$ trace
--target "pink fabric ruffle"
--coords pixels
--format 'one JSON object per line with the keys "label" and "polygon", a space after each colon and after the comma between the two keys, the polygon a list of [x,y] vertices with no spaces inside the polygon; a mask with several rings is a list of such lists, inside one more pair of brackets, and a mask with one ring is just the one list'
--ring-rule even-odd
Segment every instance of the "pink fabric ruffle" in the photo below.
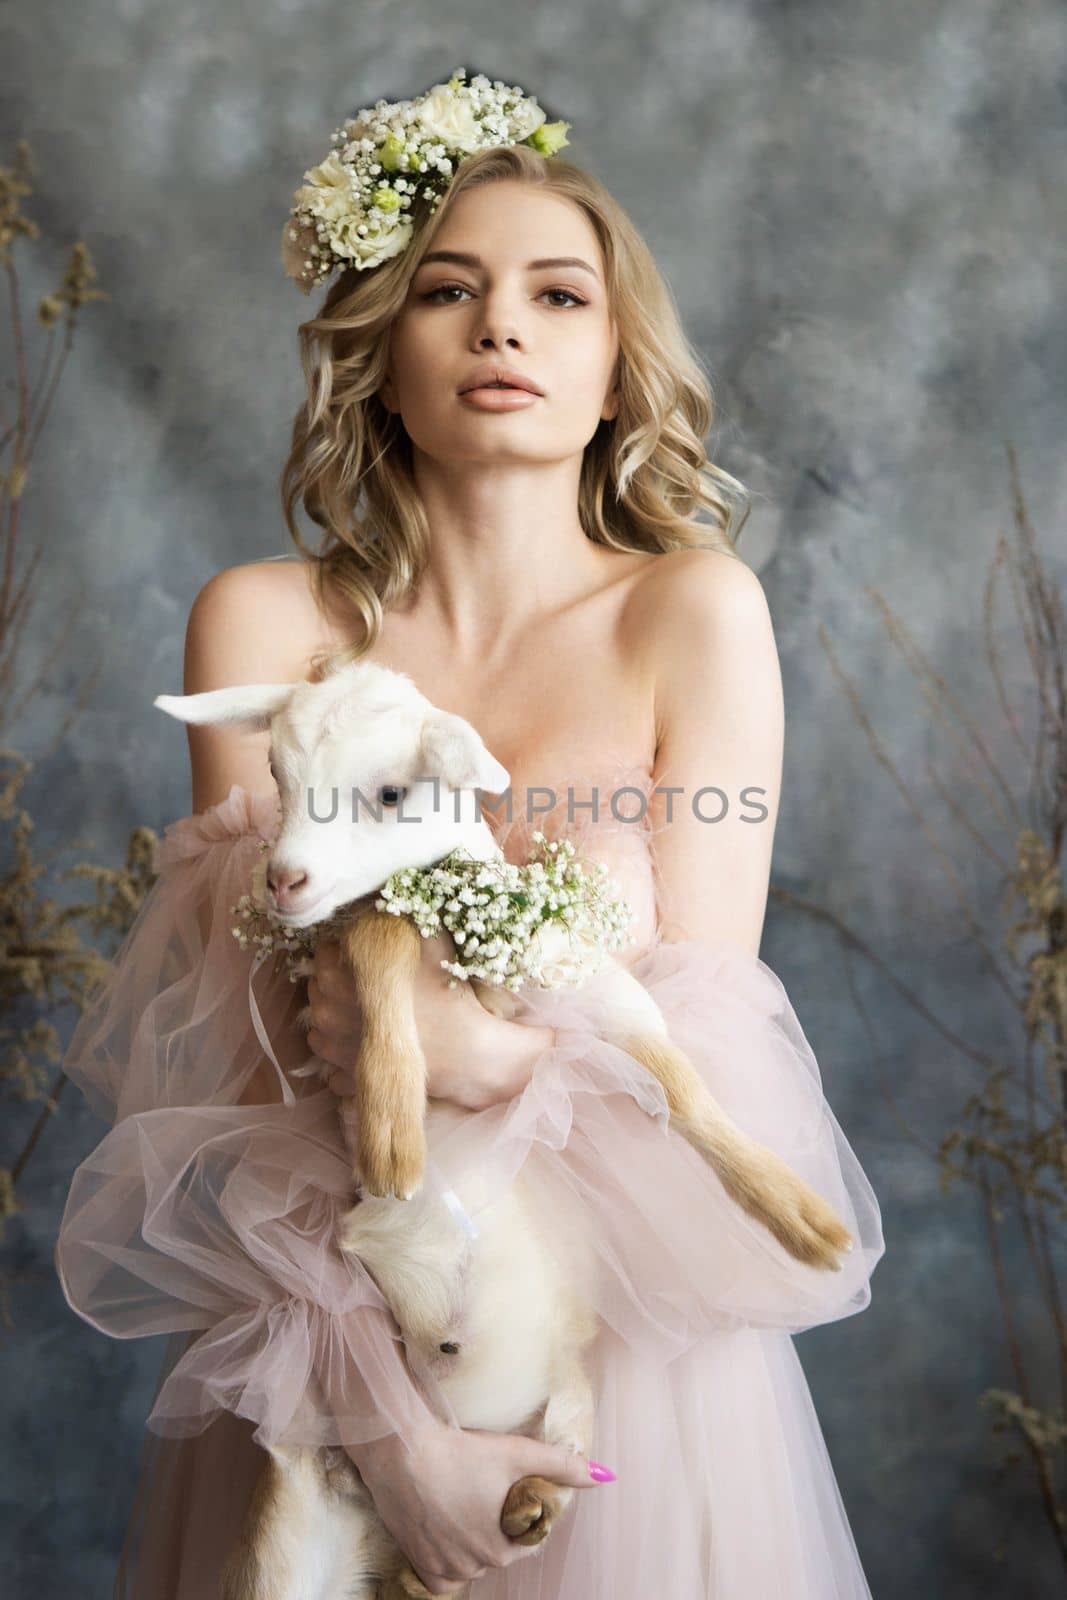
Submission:
{"label": "pink fabric ruffle", "polygon": [[[232,937],[231,907],[249,888],[263,839],[272,836],[279,816],[276,795],[250,795],[235,784],[224,803],[168,826],[156,854],[157,879],[118,953],[108,981],[81,1017],[67,1051],[64,1069],[113,1128],[74,1173],[55,1248],[55,1265],[70,1306],[94,1326],[118,1338],[203,1329],[164,1381],[147,1425],[159,1434],[181,1436],[202,1431],[221,1410],[255,1421],[257,1442],[356,1443],[394,1431],[411,1443],[432,1412],[406,1368],[399,1328],[371,1276],[335,1247],[336,1221],[353,1203],[353,1182],[332,1092],[294,1078],[295,1102],[284,1105],[253,1025],[249,994],[253,954]],[[263,1025],[284,1068],[302,1065],[308,1053],[292,1022],[306,996],[272,958],[251,981]],[[270,1087],[263,1103],[237,1103],[255,1079]]]}
{"label": "pink fabric ruffle", "polygon": [[[434,1171],[461,1194],[468,1164],[489,1179],[470,1215],[515,1177],[558,1222],[552,1238],[593,1244],[597,1270],[588,1288],[605,1326],[597,1345],[597,1455],[621,1475],[614,1502],[591,1490],[535,1560],[479,1579],[478,1600],[652,1593],[809,1596],[868,1594],[797,1358],[785,1334],[855,1314],[870,1302],[870,1276],[884,1249],[878,1203],[824,1096],[818,1067],[780,981],[765,963],[729,944],[652,942],[630,965],[708,1084],[742,1129],[775,1150],[833,1204],[857,1243],[838,1274],[802,1266],[733,1203],[697,1153],[668,1127],[663,1090],[626,1053],[601,1039],[596,988],[529,993],[516,1020],[556,1027],[556,1043],[539,1056],[525,1091],[510,1102],[459,1118],[427,1112]],[[92,1325],[114,1337],[185,1333],[147,1423],[157,1435],[195,1436],[223,1411],[253,1426],[255,1443],[355,1444],[391,1431],[412,1442],[429,1415],[452,1415],[430,1375],[411,1371],[393,1315],[367,1271],[337,1251],[334,1232],[354,1193],[332,1091],[292,1078],[296,1102],[285,1105],[253,1027],[248,1000],[251,956],[232,938],[230,913],[277,821],[277,799],[234,787],[221,805],[170,825],[157,855],[159,874],[102,990],[78,1023],[64,1066],[111,1129],[73,1175],[54,1260],[69,1305]],[[253,979],[262,1020],[284,1068],[301,1065],[307,1054],[291,1025],[304,993],[268,962]],[[670,1539],[636,1530],[671,1485]],[[755,1549],[729,1523],[745,1495]],[[252,1082],[272,1086],[258,1104],[237,1103]]]}

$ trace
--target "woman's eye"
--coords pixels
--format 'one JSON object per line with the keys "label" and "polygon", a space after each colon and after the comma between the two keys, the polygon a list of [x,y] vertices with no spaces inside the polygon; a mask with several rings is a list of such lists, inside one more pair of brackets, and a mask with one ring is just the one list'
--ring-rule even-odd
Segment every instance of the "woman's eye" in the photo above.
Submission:
{"label": "woman's eye", "polygon": [[570,300],[574,305],[584,305],[588,303],[583,299],[567,289],[559,288],[548,288],[543,293],[563,296]]}
{"label": "woman's eye", "polygon": [[[438,296],[454,291],[462,293],[470,293],[466,286],[456,283],[446,283],[437,286],[421,296],[424,301],[445,304],[458,304],[457,300],[452,299],[443,301],[437,300]],[[542,295],[546,294],[563,296],[575,306],[583,306],[588,303],[575,293],[562,287],[551,287],[541,291]],[[567,308],[556,302],[557,307],[561,309]]]}
{"label": "woman's eye", "polygon": [[463,286],[455,284],[443,284],[421,295],[421,299],[428,302],[435,302],[440,295],[449,293],[449,291],[458,290],[465,292]]}
{"label": "woman's eye", "polygon": [[400,801],[408,792],[406,787],[390,785],[380,786],[378,792],[379,798],[384,805],[392,807],[398,805]]}

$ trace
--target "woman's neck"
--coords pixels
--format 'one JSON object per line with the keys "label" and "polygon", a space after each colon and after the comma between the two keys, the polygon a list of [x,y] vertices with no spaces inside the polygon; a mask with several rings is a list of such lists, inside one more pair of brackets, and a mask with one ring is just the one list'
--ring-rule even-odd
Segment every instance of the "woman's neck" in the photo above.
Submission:
{"label": "woman's neck", "polygon": [[484,661],[498,651],[504,656],[529,626],[568,607],[601,581],[608,553],[586,537],[577,513],[577,481],[569,461],[554,467],[470,470],[441,474],[437,469],[420,475],[419,485],[430,530],[429,555],[410,608],[446,642],[456,656]]}

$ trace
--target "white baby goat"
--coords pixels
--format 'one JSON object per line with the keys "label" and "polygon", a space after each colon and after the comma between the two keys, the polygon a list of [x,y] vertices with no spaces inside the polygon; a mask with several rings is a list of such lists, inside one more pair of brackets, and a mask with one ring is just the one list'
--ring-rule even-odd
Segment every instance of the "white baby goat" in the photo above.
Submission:
{"label": "white baby goat", "polygon": [[[581,1285],[596,1268],[590,1250],[572,1279],[564,1273],[538,1210],[519,1180],[480,1211],[477,1248],[422,1188],[428,1130],[468,1114],[450,1103],[425,1098],[425,1068],[411,1002],[421,938],[411,921],[373,910],[373,896],[397,869],[430,866],[461,845],[478,861],[504,859],[479,806],[477,790],[504,795],[510,779],[467,720],[435,707],[404,674],[359,660],[314,683],[244,685],[186,696],[158,696],[155,705],[185,722],[271,731],[271,765],[281,796],[282,821],[267,867],[275,914],[294,927],[309,927],[352,905],[341,946],[359,987],[363,1026],[354,1100],[341,1102],[342,1121],[362,1197],[344,1219],[339,1244],[360,1259],[390,1305],[415,1366],[434,1372],[462,1427],[528,1433],[586,1454],[593,1438],[592,1393],[581,1358],[599,1324]],[[354,1466],[341,1450],[271,1449],[225,1583],[224,1600],[391,1600],[428,1594],[381,1522]],[[587,959],[606,1023],[600,1035],[628,1051],[663,1086],[672,1126],[705,1158],[739,1205],[765,1225],[794,1257],[834,1271],[853,1241],[832,1208],[773,1152],[745,1135],[723,1111],[688,1058],[672,1044],[656,1002],[622,964],[602,952]],[[528,1477],[511,1487],[500,1521],[505,1533],[523,1543],[540,1542],[575,1491]],[[516,1003],[506,990],[474,982],[480,1001],[502,1016]],[[460,1202],[478,1205],[480,1176],[472,1169],[453,1178]]]}

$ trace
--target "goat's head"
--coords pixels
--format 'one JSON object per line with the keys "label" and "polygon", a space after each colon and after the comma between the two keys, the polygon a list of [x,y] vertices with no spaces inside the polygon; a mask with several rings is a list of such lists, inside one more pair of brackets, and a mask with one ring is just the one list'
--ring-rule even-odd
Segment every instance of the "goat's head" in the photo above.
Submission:
{"label": "goat's head", "polygon": [[230,725],[251,732],[271,731],[270,762],[281,800],[282,821],[268,861],[267,882],[276,915],[296,928],[324,921],[336,908],[380,888],[398,868],[430,866],[460,844],[481,860],[494,854],[493,838],[480,812],[476,790],[500,796],[508,789],[509,776],[466,719],[434,707],[407,675],[359,660],[330,673],[318,683],[246,684],[184,696],[159,695],[153,704],[184,722],[199,725]]}

